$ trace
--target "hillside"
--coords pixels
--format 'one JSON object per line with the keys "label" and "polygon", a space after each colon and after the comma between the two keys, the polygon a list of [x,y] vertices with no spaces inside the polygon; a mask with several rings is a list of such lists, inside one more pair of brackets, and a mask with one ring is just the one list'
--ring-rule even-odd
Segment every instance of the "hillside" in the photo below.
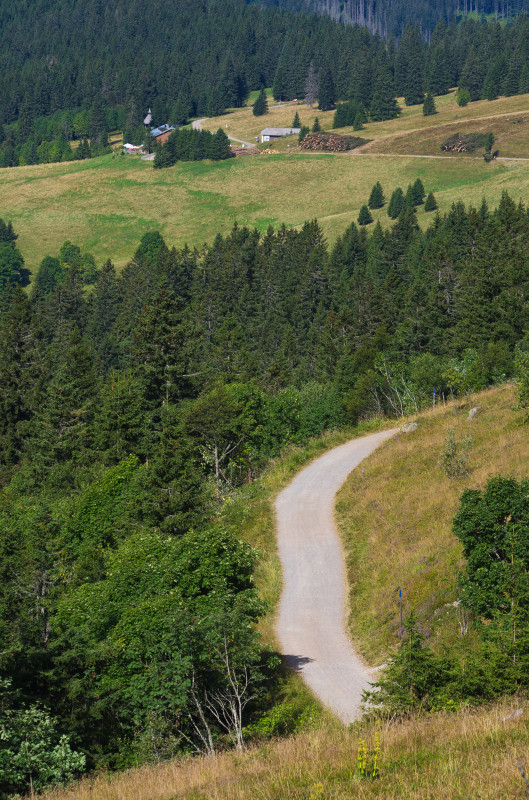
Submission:
{"label": "hillside", "polygon": [[[524,783],[516,764],[524,762],[529,735],[525,699],[518,698],[472,710],[461,708],[403,722],[361,723],[345,729],[317,716],[303,733],[278,741],[260,741],[241,755],[221,754],[217,758],[170,763],[85,782],[71,789],[51,792],[50,800],[119,800],[171,800],[175,798],[229,800],[301,798],[370,798],[451,800],[479,797],[483,800],[506,800],[523,796]],[[391,439],[354,471],[342,491],[338,504],[338,517],[350,563],[352,634],[369,658],[384,658],[395,641],[398,612],[393,590],[397,579],[403,587],[406,607],[415,606],[434,643],[448,643],[457,635],[457,619],[453,604],[456,572],[462,558],[450,535],[450,524],[460,494],[465,486],[483,487],[494,459],[494,473],[526,477],[526,431],[519,412],[513,409],[513,386],[504,386],[468,397],[463,401],[420,414],[418,431]],[[468,479],[450,482],[437,467],[438,452],[448,427],[454,427],[458,436],[471,432],[475,443],[471,452],[472,471]],[[358,773],[357,749],[365,739],[371,765],[376,733],[380,738],[379,778],[370,781]],[[292,459],[286,471],[277,468],[261,497],[267,504],[293,471]],[[273,552],[273,530],[267,521],[261,545]],[[277,584],[276,563],[264,583]],[[525,710],[522,716],[504,719],[520,705]],[[469,422],[468,408],[480,406],[479,414]]]}
{"label": "hillside", "polygon": [[[450,526],[462,492],[467,488],[483,488],[490,477],[498,474],[523,479],[528,473],[529,446],[521,412],[516,409],[516,388],[505,385],[422,414],[417,432],[398,435],[366,460],[363,472],[353,472],[338,496],[337,515],[348,559],[350,590],[350,631],[355,643],[370,664],[379,664],[398,641],[399,611],[397,587],[402,587],[404,613],[413,608],[435,647],[440,648],[461,639],[458,610],[453,604],[457,597],[456,578],[462,563],[462,549]],[[446,477],[439,463],[448,430],[455,430],[456,441],[471,436],[472,442],[469,456],[470,474],[460,479]],[[473,419],[468,419],[469,409],[477,406],[481,410]]]}
{"label": "hillside", "polygon": [[[506,188],[516,200],[525,199],[529,182],[529,163],[515,158],[528,158],[526,107],[529,95],[477,102],[460,109],[452,94],[438,100],[439,114],[424,118],[420,106],[405,107],[397,120],[367,124],[361,134],[371,142],[359,152],[320,155],[298,152],[295,136],[272,143],[279,155],[263,155],[213,163],[183,163],[166,170],[153,170],[151,164],[132,157],[105,156],[82,162],[30,166],[0,171],[1,213],[14,224],[20,235],[18,245],[29,269],[35,271],[44,255],[55,255],[66,238],[93,253],[97,261],[110,257],[120,269],[133,254],[142,233],[157,229],[172,246],[198,246],[211,241],[215,232],[227,232],[235,220],[264,232],[269,225],[301,226],[306,219],[317,218],[330,244],[354,220],[377,179],[382,182],[387,199],[398,185],[404,188],[420,176],[428,193],[434,191],[440,211],[447,212],[456,198],[478,207],[483,197],[494,206]],[[202,123],[213,131],[220,125],[231,135],[251,141],[265,125],[290,125],[297,109],[303,124],[311,125],[317,115],[324,130],[332,127],[333,112],[310,111],[306,105],[273,107],[265,118],[255,118],[248,107]],[[514,158],[485,164],[480,151],[469,156],[441,154],[439,144],[451,131],[471,131],[475,127],[496,133],[501,156]],[[384,207],[373,214],[387,228],[391,223]],[[419,209],[417,219],[425,227],[431,216]],[[415,158],[427,154],[436,158]]]}
{"label": "hillside", "polygon": [[348,23],[364,25],[383,36],[387,36],[391,32],[399,36],[408,22],[418,23],[422,31],[431,34],[439,20],[449,21],[453,18],[463,19],[469,16],[479,19],[488,16],[502,19],[506,19],[518,13],[527,11],[527,4],[522,0],[507,5],[496,0],[480,0],[469,5],[457,0],[390,0],[361,2],[361,0],[347,0],[343,2],[324,0],[264,0],[267,5],[279,5],[283,8],[297,10],[312,10],[318,13],[328,15],[333,19]]}

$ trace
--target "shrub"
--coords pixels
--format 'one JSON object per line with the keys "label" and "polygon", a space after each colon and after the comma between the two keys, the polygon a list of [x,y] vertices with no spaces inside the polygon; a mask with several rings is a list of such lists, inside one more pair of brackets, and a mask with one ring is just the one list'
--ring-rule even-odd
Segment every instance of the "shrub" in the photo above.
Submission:
{"label": "shrub", "polygon": [[447,433],[444,446],[440,458],[440,466],[448,477],[453,478],[461,478],[467,476],[470,471],[468,464],[468,452],[472,444],[472,437],[465,437],[459,442],[457,442],[454,429],[450,429]]}

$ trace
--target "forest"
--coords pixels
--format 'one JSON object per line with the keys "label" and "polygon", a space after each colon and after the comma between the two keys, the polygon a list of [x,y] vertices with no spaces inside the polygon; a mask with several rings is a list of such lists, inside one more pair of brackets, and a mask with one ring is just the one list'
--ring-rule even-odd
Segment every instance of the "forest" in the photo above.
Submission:
{"label": "forest", "polygon": [[147,6],[134,1],[125,7],[115,0],[103,5],[97,0],[65,0],[51,4],[45,0],[34,3],[28,18],[25,3],[2,1],[0,7],[0,166],[5,167],[89,157],[105,150],[109,131],[123,131],[124,140],[140,144],[146,134],[142,123],[148,108],[152,108],[154,124],[183,124],[195,116],[217,116],[226,109],[244,105],[250,91],[270,86],[277,101],[314,95],[321,108],[331,109],[337,101],[354,100],[375,120],[391,118],[399,112],[394,97],[403,97],[406,104],[422,103],[426,91],[438,96],[457,86],[467,91],[469,101],[529,92],[529,23],[524,13],[503,24],[495,20],[441,18],[427,37],[416,23],[408,23],[397,38],[391,30],[387,40],[359,24],[343,24],[316,14],[296,13],[237,0],[207,0],[199,7],[188,1],[169,6],[162,0],[155,0]]}
{"label": "forest", "polygon": [[419,25],[421,31],[427,39],[434,29],[438,21],[442,19],[448,22],[453,19],[461,20],[470,15],[477,19],[492,17],[496,19],[506,19],[529,10],[527,0],[410,0],[340,0],[264,0],[264,4],[296,11],[311,11],[330,16],[333,20],[363,26],[385,38],[392,34],[400,36],[409,21]]}
{"label": "forest", "polygon": [[[503,382],[521,369],[529,387],[529,213],[505,193],[497,210],[465,208],[460,202],[421,232],[413,205],[404,206],[391,229],[351,225],[330,249],[315,220],[296,230],[270,228],[265,234],[238,226],[200,251],[169,248],[158,232],[144,234],[132,260],[119,275],[109,260],[98,269],[91,255],[66,241],[58,255],[45,255],[28,292],[17,232],[5,221],[0,224],[0,408],[0,614],[2,709],[7,732],[0,743],[6,794],[42,786],[94,767],[116,768],[186,752],[213,752],[222,741],[240,741],[245,726],[265,712],[278,674],[278,657],[263,646],[253,624],[264,611],[252,580],[257,554],[225,519],[223,508],[237,488],[250,484],[287,445],[376,416],[398,416],[430,405],[433,390],[447,398]],[[523,685],[527,674],[495,671],[464,687],[469,697],[487,698]],[[471,495],[458,527],[471,559],[480,495]],[[470,574],[464,589],[469,607],[483,612],[484,590]],[[16,764],[17,742],[35,741],[36,761]],[[244,701],[234,716],[226,712],[235,696]],[[503,653],[500,633],[495,646]]]}

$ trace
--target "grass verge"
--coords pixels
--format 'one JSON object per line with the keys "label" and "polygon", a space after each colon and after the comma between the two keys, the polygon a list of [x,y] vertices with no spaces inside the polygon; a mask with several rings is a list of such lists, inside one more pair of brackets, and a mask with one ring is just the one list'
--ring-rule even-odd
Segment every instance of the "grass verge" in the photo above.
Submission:
{"label": "grass verge", "polygon": [[[433,646],[448,644],[459,636],[458,609],[451,604],[457,599],[456,578],[463,561],[460,543],[452,534],[451,525],[463,488],[482,488],[492,475],[509,475],[519,479],[528,475],[529,441],[521,413],[515,409],[516,395],[513,385],[504,385],[421,415],[418,430],[408,434],[399,433],[373,453],[363,464],[364,470],[352,472],[338,495],[337,520],[345,547],[350,589],[350,633],[357,648],[370,664],[380,663],[398,642],[399,618],[398,586],[402,588],[404,612],[413,607]],[[464,479],[448,478],[438,463],[448,429],[454,429],[458,441],[469,435],[472,441],[469,457],[470,474]],[[469,408],[480,406],[480,412],[472,419],[468,419]]]}

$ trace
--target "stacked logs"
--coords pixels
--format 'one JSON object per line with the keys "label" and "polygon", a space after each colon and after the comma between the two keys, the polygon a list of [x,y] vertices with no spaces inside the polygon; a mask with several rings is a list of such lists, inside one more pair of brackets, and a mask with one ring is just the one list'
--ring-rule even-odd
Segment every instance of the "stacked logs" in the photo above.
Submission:
{"label": "stacked logs", "polygon": [[300,149],[305,150],[337,152],[342,152],[353,149],[367,143],[368,140],[358,137],[346,135],[340,135],[333,133],[309,133],[305,136],[300,145]]}

